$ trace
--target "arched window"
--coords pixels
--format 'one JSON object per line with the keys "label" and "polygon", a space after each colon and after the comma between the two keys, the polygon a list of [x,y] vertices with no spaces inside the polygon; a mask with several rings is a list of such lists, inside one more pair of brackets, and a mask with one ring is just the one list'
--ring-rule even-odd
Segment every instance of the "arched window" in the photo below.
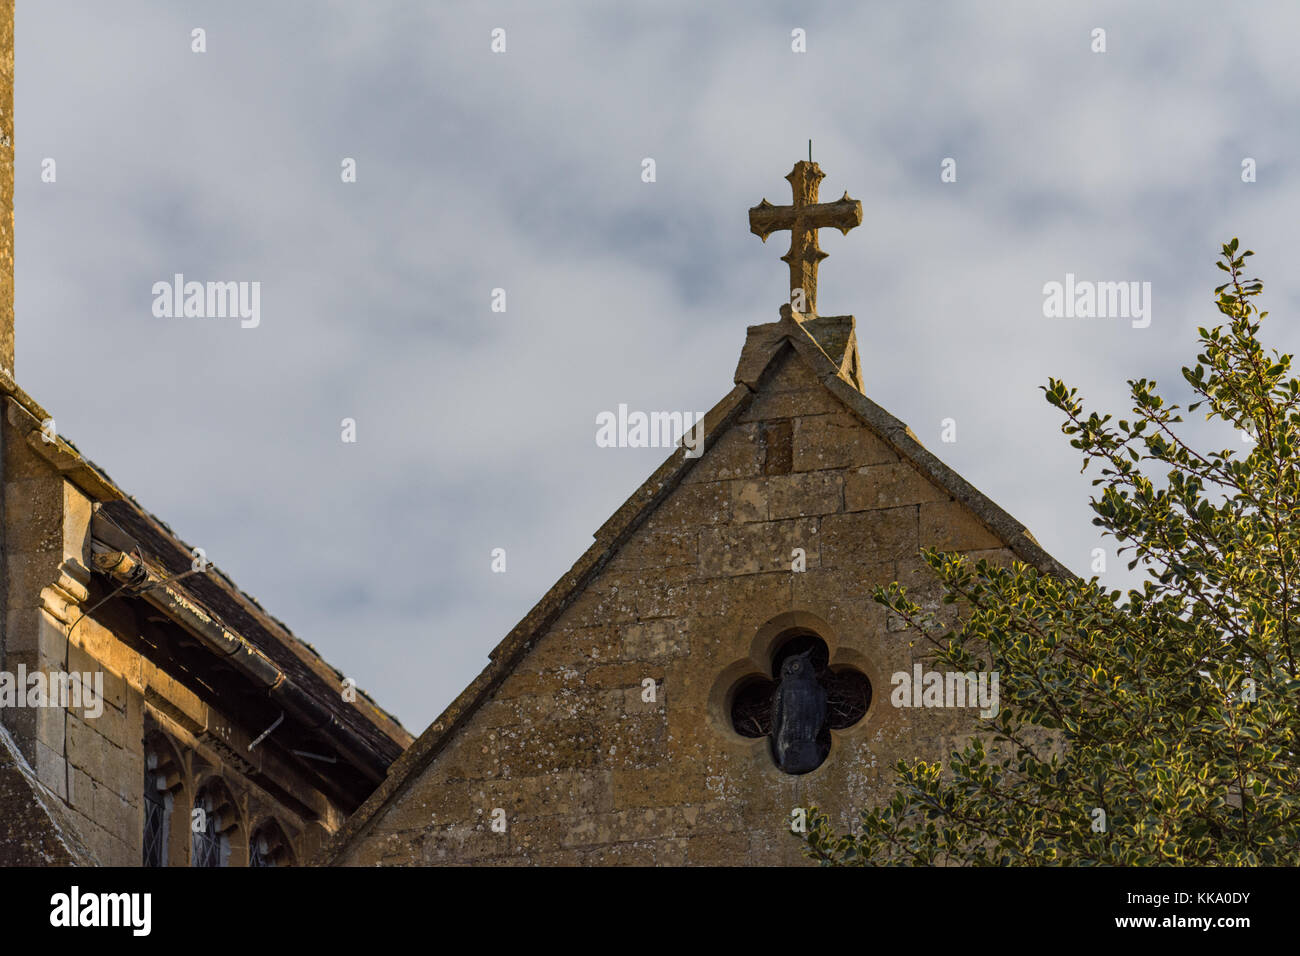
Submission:
{"label": "arched window", "polygon": [[175,794],[181,786],[181,773],[173,750],[161,736],[153,734],[146,738],[144,747],[142,865],[146,867],[164,867],[170,864],[171,826]]}
{"label": "arched window", "polygon": [[250,842],[249,855],[249,867],[284,867],[293,865],[292,852],[281,828],[274,820],[268,820],[259,826]]}
{"label": "arched window", "polygon": [[209,781],[197,791],[191,816],[191,867],[223,867],[229,865],[230,849],[230,835],[237,825],[234,807],[225,790],[217,781]]}
{"label": "arched window", "polygon": [[167,865],[168,818],[169,812],[170,794],[159,793],[155,786],[151,785],[153,775],[146,773],[143,801],[144,805],[144,823],[142,859],[142,865],[146,867],[162,867]]}

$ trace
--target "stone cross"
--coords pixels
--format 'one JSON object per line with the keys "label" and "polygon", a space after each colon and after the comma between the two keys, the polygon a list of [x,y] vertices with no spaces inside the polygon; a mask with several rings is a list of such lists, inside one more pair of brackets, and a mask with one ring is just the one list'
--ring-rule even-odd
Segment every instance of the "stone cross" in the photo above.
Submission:
{"label": "stone cross", "polygon": [[[817,230],[824,227],[839,227],[844,234],[863,222],[861,201],[851,199],[846,192],[840,200],[830,203],[818,203],[818,187],[825,174],[815,162],[800,160],[785,178],[792,184],[793,205],[776,206],[763,199],[759,205],[748,210],[751,231],[765,241],[772,232],[789,229],[792,233],[790,250],[782,258],[790,267],[791,308],[807,316],[816,316],[817,266],[828,255],[819,248]],[[797,308],[800,298],[804,307]]]}

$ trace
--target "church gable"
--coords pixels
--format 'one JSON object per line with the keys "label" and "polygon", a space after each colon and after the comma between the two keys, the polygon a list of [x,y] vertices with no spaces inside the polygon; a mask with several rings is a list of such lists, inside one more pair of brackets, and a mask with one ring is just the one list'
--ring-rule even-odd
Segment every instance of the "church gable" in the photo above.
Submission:
{"label": "church gable", "polygon": [[[865,399],[855,384],[856,346],[837,321],[842,347],[835,356],[786,310],[782,322],[753,327],[736,377],[740,386],[706,417],[706,452],[696,461],[677,452],[598,533],[595,546],[493,654],[493,664],[399,761],[389,779],[346,826],[328,859],[345,865],[522,862],[542,864],[799,863],[801,846],[789,833],[791,809],[816,803],[846,828],[860,809],[889,799],[891,765],[901,757],[942,757],[977,727],[975,711],[893,707],[890,676],[926,663],[907,632],[871,598],[872,588],[901,579],[933,610],[951,612],[916,552],[934,546],[1007,563],[1014,557],[1050,564],[1020,526],[931,457],[899,422]],[[828,726],[780,744],[771,704],[777,692],[793,694],[781,720],[807,706],[828,708]],[[780,676],[801,666],[812,677],[802,682]]]}

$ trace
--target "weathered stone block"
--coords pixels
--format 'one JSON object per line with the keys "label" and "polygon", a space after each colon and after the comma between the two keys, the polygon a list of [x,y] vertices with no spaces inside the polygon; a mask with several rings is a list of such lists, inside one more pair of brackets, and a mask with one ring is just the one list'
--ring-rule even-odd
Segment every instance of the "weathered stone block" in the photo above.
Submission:
{"label": "weathered stone block", "polygon": [[529,854],[529,860],[533,865],[541,867],[575,867],[583,865],[583,856],[581,852],[576,850],[556,850]]}
{"label": "weathered stone block", "polygon": [[[696,835],[685,840],[685,863],[694,866],[713,866],[722,867],[747,865],[749,863],[750,837],[746,832],[720,832]],[[795,839],[791,834],[790,841]]]}
{"label": "weathered stone block", "polygon": [[426,830],[422,835],[415,835],[411,839],[418,840],[420,860],[424,865],[439,865],[449,863],[472,863],[494,858],[507,858],[510,848],[509,829],[505,833],[493,832],[489,826],[489,821],[486,816],[482,822],[473,826],[459,826]]}
{"label": "weathered stone block", "polygon": [[926,502],[920,506],[920,538],[921,546],[954,551],[968,551],[998,548],[1003,543],[990,531],[961,503],[956,501]]}
{"label": "weathered stone block", "polygon": [[830,624],[841,636],[841,640],[870,652],[876,651],[872,638],[885,630],[886,610],[873,599],[875,586],[886,586],[895,580],[893,562],[885,562],[860,568],[820,568],[792,576],[792,606],[811,610]]}
{"label": "weathered stone block", "polygon": [[621,628],[622,642],[621,656],[626,660],[649,661],[682,656],[689,652],[690,646],[689,638],[679,619],[664,618],[638,624],[625,625]]}
{"label": "weathered stone block", "polygon": [[626,713],[617,717],[612,723],[604,738],[604,762],[613,769],[640,769],[658,765],[662,762],[667,735],[667,724],[663,714],[655,713],[642,716]]}
{"label": "weathered stone block", "polygon": [[[120,713],[124,712],[126,707],[127,681],[119,674],[115,673],[101,660],[95,658],[84,649],[74,643],[68,650],[68,671],[74,673],[91,675],[91,685],[93,689],[96,673],[101,677],[105,707],[111,707]],[[119,644],[123,652],[128,650],[124,646]]]}
{"label": "weathered stone block", "polygon": [[851,467],[896,462],[899,457],[885,442],[875,435],[853,416],[847,413],[797,418],[793,420],[793,470],[798,472]]}
{"label": "weathered stone block", "polygon": [[738,523],[764,521],[768,520],[768,501],[769,479],[760,479],[734,482],[730,483],[731,493],[731,512],[733,520]]}
{"label": "weathered stone block", "polygon": [[[789,608],[792,597],[793,581],[799,576],[787,566],[772,573],[739,577],[719,578],[701,583],[693,592],[692,617],[692,629],[717,636],[739,626],[753,627]],[[817,567],[816,545],[809,543],[808,567]],[[720,623],[701,619],[724,618]]]}
{"label": "weathered stone block", "polygon": [[67,727],[67,759],[73,766],[82,769],[98,782],[111,781],[115,775],[114,767],[120,765],[121,749],[104,737],[87,722],[69,713]]}
{"label": "weathered stone block", "polygon": [[726,481],[682,483],[669,495],[667,499],[647,520],[644,526],[647,531],[658,532],[677,530],[693,531],[698,527],[725,523],[730,520],[730,483]]}
{"label": "weathered stone block", "polygon": [[691,468],[683,479],[684,484],[722,481],[761,475],[762,463],[761,448],[758,439],[758,426],[754,424],[735,426],[720,437]]}
{"label": "weathered stone block", "polygon": [[6,628],[5,635],[5,650],[10,654],[22,652],[34,654],[38,651],[40,644],[41,622],[44,615],[33,607],[18,607],[9,609],[5,615]]}
{"label": "weathered stone block", "polygon": [[584,591],[564,613],[561,619],[565,628],[589,627],[637,620],[637,615],[633,591],[627,588],[603,587],[597,584]]}
{"label": "weathered stone block", "polygon": [[874,565],[915,555],[919,547],[917,507],[911,506],[886,510],[829,515],[822,519],[820,563],[822,567],[834,567]]}
{"label": "weathered stone block", "polygon": [[489,804],[484,782],[465,782],[447,783],[435,792],[420,790],[411,791],[394,804],[382,823],[385,832],[423,829],[427,827],[437,827],[472,824],[475,820],[476,814]]}
{"label": "weathered stone block", "polygon": [[762,456],[762,474],[765,476],[789,474],[793,469],[793,437],[792,422],[784,420],[759,423],[759,440]]}
{"label": "weathered stone block", "polygon": [[817,471],[770,478],[767,483],[769,503],[768,517],[774,520],[834,513],[842,510],[844,479],[840,473],[833,471]]}
{"label": "weathered stone block", "polygon": [[655,847],[652,840],[632,843],[622,843],[596,847],[582,852],[582,866],[655,866]]}
{"label": "weathered stone block", "polygon": [[91,788],[93,792],[93,818],[110,833],[125,845],[125,837],[139,833],[142,821],[136,809],[107,787],[94,784]]}
{"label": "weathered stone block", "polygon": [[594,663],[607,662],[618,658],[621,645],[620,627],[603,625],[590,627],[572,627],[554,628],[544,635],[525,659],[529,669],[548,670],[555,668],[575,668],[582,670]]}
{"label": "weathered stone block", "polygon": [[12,554],[31,552],[62,551],[63,507],[63,480],[46,477],[19,479],[4,482],[4,511],[6,523],[5,553]]}
{"label": "weathered stone block", "polygon": [[614,771],[612,779],[613,801],[614,808],[618,810],[641,807],[666,807],[698,801],[702,794],[703,773],[699,771],[683,770],[679,768],[653,768],[655,769]]}
{"label": "weathered stone block", "polygon": [[634,595],[637,620],[645,620],[664,617],[672,617],[680,613],[680,609],[689,603],[693,585],[685,582],[660,582],[637,588]]}
{"label": "weathered stone block", "polygon": [[[662,683],[665,671],[661,665],[638,662],[634,663],[611,664],[594,667],[583,676],[582,681],[585,686],[595,689],[606,689],[635,687],[640,689],[643,681],[649,679]],[[632,641],[649,640],[655,648],[667,649],[674,644],[675,633],[672,629],[656,634],[651,629],[649,637],[640,634]],[[660,626],[668,629],[671,623],[667,618],[642,626],[630,626],[650,629]]]}
{"label": "weathered stone block", "polygon": [[833,414],[846,411],[844,405],[819,384],[815,384],[811,387],[797,388],[792,390],[772,391],[765,390],[755,397],[750,407],[739,419],[743,422],[755,422],[824,414]]}
{"label": "weathered stone block", "polygon": [[34,760],[29,760],[40,782],[62,799],[66,800],[68,795],[67,766],[62,753],[51,750],[39,741],[34,741]]}
{"label": "weathered stone block", "polygon": [[813,567],[820,540],[819,535],[821,518],[808,518],[761,522],[701,531],[699,569],[703,577],[729,577],[777,571],[791,571],[794,548],[804,548],[808,565]]}
{"label": "weathered stone block", "polygon": [[671,532],[649,533],[635,537],[623,546],[610,562],[609,570],[620,571],[625,569],[656,568],[696,564],[699,539],[696,532],[673,531]]}
{"label": "weathered stone block", "polygon": [[530,661],[524,661],[519,668],[508,676],[494,694],[495,702],[502,702],[524,697],[534,698],[540,695],[552,699],[556,693],[567,690],[572,690],[581,684],[583,672],[571,665],[542,668],[533,668]]}
{"label": "weathered stone block", "polygon": [[850,512],[900,507],[924,502],[949,500],[947,493],[922,476],[913,466],[905,462],[860,467],[845,474],[844,494],[845,510]]}
{"label": "weathered stone block", "polygon": [[6,556],[6,565],[11,592],[21,596],[27,601],[32,601],[34,596],[38,601],[42,589],[58,581],[59,575],[59,566],[62,560],[62,551],[42,551],[38,552],[23,552]]}
{"label": "weathered stone block", "polygon": [[99,787],[88,774],[74,767],[70,770],[67,781],[69,786],[67,801],[72,807],[91,819],[96,819],[95,806],[95,795]]}

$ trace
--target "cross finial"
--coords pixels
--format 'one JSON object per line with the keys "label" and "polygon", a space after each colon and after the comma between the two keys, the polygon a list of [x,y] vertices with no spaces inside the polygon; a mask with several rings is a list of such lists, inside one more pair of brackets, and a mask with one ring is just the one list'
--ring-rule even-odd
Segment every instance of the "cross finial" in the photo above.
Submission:
{"label": "cross finial", "polygon": [[807,316],[816,316],[817,264],[828,255],[819,249],[817,230],[824,227],[839,227],[844,234],[863,222],[861,202],[851,199],[846,192],[840,200],[824,204],[818,202],[818,187],[825,174],[815,162],[799,161],[785,178],[791,183],[794,204],[787,206],[776,206],[763,199],[759,205],[749,210],[750,230],[765,241],[772,232],[787,229],[792,233],[790,250],[782,258],[790,267],[791,308]]}

